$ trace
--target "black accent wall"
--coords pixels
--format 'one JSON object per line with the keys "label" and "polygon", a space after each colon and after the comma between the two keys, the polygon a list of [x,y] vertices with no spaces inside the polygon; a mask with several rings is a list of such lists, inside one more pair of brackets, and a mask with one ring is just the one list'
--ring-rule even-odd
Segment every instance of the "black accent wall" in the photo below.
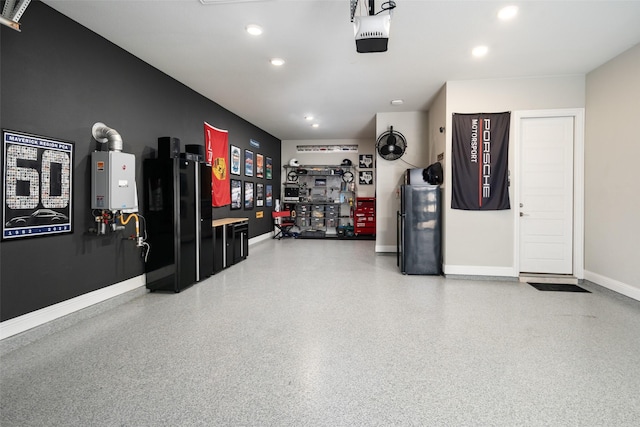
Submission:
{"label": "black accent wall", "polygon": [[[74,232],[70,234],[0,242],[0,320],[4,321],[140,275],[144,269],[139,249],[121,234],[97,236],[88,232],[93,223],[90,206],[90,153],[98,148],[90,133],[94,122],[102,122],[118,131],[124,139],[124,152],[135,154],[138,196],[142,198],[142,159],[155,157],[158,137],[169,136],[180,138],[182,144],[204,144],[203,121],[229,131],[229,143],[273,158],[273,180],[240,177],[254,182],[273,183],[274,199],[280,196],[280,140],[204,97],[41,2],[32,2],[21,19],[22,33],[2,26],[0,37],[0,127],[75,142],[74,183]],[[229,211],[228,207],[213,208],[213,217],[250,217],[250,237],[271,232],[271,207]],[[224,84],[224,76],[211,75],[211,84]],[[250,147],[250,139],[260,142],[260,148]],[[256,219],[256,212],[261,209],[265,212],[263,219]]]}

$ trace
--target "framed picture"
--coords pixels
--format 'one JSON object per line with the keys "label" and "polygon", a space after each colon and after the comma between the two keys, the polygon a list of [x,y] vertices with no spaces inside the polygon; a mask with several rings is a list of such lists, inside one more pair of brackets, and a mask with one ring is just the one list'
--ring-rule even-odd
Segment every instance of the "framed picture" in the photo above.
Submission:
{"label": "framed picture", "polygon": [[230,174],[235,175],[241,175],[241,152],[240,148],[232,145],[230,147]]}
{"label": "framed picture", "polygon": [[256,207],[260,207],[264,206],[264,184],[260,183],[257,183],[256,186],[256,199],[255,197],[256,203]]}
{"label": "framed picture", "polygon": [[359,167],[362,168],[372,168],[373,166],[373,155],[371,154],[360,154],[359,157]]}
{"label": "framed picture", "polygon": [[252,177],[254,174],[254,155],[253,151],[245,149],[245,176]]}
{"label": "framed picture", "polygon": [[262,154],[256,154],[256,177],[259,178],[264,178],[264,158]]}
{"label": "framed picture", "polygon": [[271,157],[266,157],[266,179],[272,179],[273,177],[273,161]]}
{"label": "framed picture", "polygon": [[266,206],[268,207],[272,207],[273,205],[273,187],[271,184],[267,184],[266,187]]}
{"label": "framed picture", "polygon": [[68,233],[73,233],[73,185],[74,143],[52,138],[3,129],[2,133],[3,145],[3,163],[2,180],[4,184],[3,200],[2,239],[5,240]]}
{"label": "framed picture", "polygon": [[242,209],[242,180],[230,179],[231,191],[231,205],[230,209],[233,210]]}
{"label": "framed picture", "polygon": [[253,182],[245,181],[244,186],[244,209],[249,210],[253,209],[254,207],[254,184]]}
{"label": "framed picture", "polygon": [[372,185],[373,183],[373,171],[359,171],[359,184],[362,185]]}

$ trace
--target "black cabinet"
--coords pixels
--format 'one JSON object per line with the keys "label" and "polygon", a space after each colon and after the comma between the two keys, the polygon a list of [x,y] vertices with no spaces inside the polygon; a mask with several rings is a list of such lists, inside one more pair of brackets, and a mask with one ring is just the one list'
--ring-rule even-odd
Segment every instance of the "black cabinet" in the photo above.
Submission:
{"label": "black cabinet", "polygon": [[147,159],[143,162],[144,199],[143,204],[150,247],[149,256],[145,265],[148,290],[165,290],[178,292],[213,273],[213,233],[211,225],[211,167],[203,163],[178,157],[173,158]]}
{"label": "black cabinet", "polygon": [[227,266],[226,255],[226,237],[225,233],[227,228],[223,226],[214,226],[214,237],[213,268],[213,272],[216,273],[222,270]]}
{"label": "black cabinet", "polygon": [[200,230],[198,242],[199,246],[198,250],[199,256],[199,275],[198,280],[202,280],[212,275],[214,271],[213,261],[214,263],[214,237],[212,223],[212,167],[200,162],[200,171],[199,175],[200,183],[198,191],[200,195],[200,213],[199,224]]}
{"label": "black cabinet", "polygon": [[225,218],[213,220],[214,236],[213,271],[216,273],[244,259],[248,256],[248,218]]}
{"label": "black cabinet", "polygon": [[233,236],[233,262],[234,264],[246,258],[248,254],[248,223],[238,223],[240,224],[235,224],[231,227]]}

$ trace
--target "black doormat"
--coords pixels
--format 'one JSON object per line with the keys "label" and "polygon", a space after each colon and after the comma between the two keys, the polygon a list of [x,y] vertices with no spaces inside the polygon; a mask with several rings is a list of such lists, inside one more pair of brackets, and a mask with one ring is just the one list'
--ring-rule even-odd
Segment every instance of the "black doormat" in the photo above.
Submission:
{"label": "black doormat", "polygon": [[538,283],[528,282],[528,284],[541,291],[549,291],[572,292],[578,292],[589,293],[591,292],[576,285],[570,284],[548,283]]}

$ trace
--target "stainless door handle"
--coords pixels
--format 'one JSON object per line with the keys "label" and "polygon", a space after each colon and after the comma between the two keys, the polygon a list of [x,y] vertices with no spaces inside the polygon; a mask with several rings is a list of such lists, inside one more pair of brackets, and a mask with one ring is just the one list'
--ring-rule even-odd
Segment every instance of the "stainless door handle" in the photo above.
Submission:
{"label": "stainless door handle", "polygon": [[521,217],[525,216],[529,216],[529,214],[526,214],[522,212],[520,212],[519,215]]}

